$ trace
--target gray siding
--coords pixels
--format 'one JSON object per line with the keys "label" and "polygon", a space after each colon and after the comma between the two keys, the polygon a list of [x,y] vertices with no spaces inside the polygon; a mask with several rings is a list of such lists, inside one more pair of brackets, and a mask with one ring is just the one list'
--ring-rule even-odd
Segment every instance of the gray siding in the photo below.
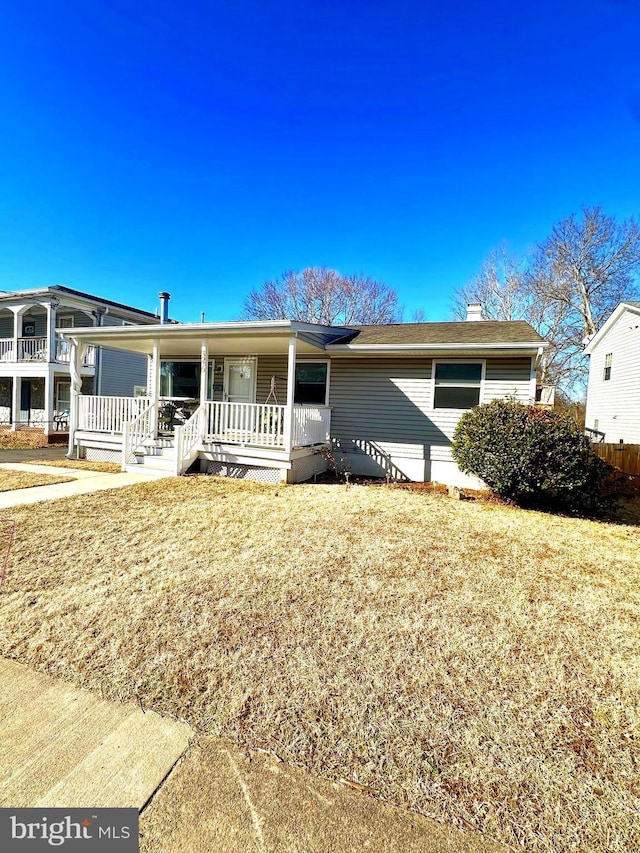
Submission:
{"label": "gray siding", "polygon": [[[344,453],[374,453],[378,451],[394,456],[447,461],[451,459],[450,444],[462,411],[450,409],[433,409],[432,378],[432,360],[427,358],[335,358],[331,360],[330,403],[332,409],[331,432]],[[481,403],[497,398],[512,396],[523,402],[529,402],[531,393],[531,358],[510,358],[506,359],[487,359]]]}
{"label": "gray siding", "polygon": [[112,396],[133,396],[135,385],[146,386],[147,382],[147,357],[143,355],[105,348],[100,348],[100,386],[98,394]]}
{"label": "gray siding", "polygon": [[3,313],[0,317],[0,339],[12,338],[14,329],[14,319],[12,314]]}

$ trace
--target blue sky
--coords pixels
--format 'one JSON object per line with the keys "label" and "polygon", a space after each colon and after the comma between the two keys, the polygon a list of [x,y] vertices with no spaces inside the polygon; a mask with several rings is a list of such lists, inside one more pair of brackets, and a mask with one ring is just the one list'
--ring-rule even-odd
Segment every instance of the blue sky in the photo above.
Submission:
{"label": "blue sky", "polygon": [[489,251],[503,240],[519,253],[545,237],[554,222],[585,205],[601,204],[607,213],[624,218],[640,213],[640,0],[573,0],[522,4],[490,0],[484,3],[353,0],[197,3],[68,0],[64,3],[20,1],[0,10],[0,288],[8,290],[59,283],[155,311],[158,289],[172,292],[171,315],[183,321],[236,319],[247,291],[286,269],[325,264],[346,273],[363,272],[396,288],[408,319],[420,307],[430,320],[450,319],[450,293],[474,274]]}

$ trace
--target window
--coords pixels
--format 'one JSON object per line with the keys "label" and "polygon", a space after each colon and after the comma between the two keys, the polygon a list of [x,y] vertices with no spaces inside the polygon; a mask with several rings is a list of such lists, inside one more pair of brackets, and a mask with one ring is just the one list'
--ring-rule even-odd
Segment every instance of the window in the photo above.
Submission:
{"label": "window", "polygon": [[298,362],[296,366],[294,404],[327,405],[328,362]]}
{"label": "window", "polygon": [[456,363],[434,362],[434,408],[469,409],[479,404],[482,378],[483,366],[481,362],[465,363],[454,362]]}
{"label": "window", "polygon": [[74,316],[62,316],[56,318],[56,328],[74,328]]}
{"label": "window", "polygon": [[[161,361],[160,397],[173,398],[200,399],[200,362],[182,361]],[[211,397],[212,371],[212,365],[209,361],[208,376],[208,396]]]}
{"label": "window", "polygon": [[612,353],[610,353],[605,355],[605,360],[603,376],[603,381],[609,381],[611,378],[612,356]]}
{"label": "window", "polygon": [[599,419],[594,419],[594,429],[595,431],[599,431]]}

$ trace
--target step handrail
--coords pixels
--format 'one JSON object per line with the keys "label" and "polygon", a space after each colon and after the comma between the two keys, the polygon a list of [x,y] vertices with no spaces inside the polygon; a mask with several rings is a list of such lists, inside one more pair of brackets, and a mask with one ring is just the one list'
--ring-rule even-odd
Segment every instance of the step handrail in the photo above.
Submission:
{"label": "step handrail", "polygon": [[156,420],[155,413],[158,403],[152,402],[147,407],[131,420],[123,423],[122,462],[122,470],[126,470],[126,466],[132,463],[135,451],[147,440],[155,437]]}
{"label": "step handrail", "polygon": [[175,472],[178,476],[184,473],[192,461],[191,455],[196,447],[203,442],[206,422],[207,403],[201,403],[185,424],[176,426],[174,431],[175,455]]}

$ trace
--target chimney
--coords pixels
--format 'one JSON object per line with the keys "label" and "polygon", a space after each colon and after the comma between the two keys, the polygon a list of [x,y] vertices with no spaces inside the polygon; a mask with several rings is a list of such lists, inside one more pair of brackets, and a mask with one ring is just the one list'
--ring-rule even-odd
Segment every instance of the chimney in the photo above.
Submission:
{"label": "chimney", "polygon": [[471,303],[467,305],[467,312],[466,321],[481,321],[484,319],[482,315],[482,305],[479,303]]}
{"label": "chimney", "polygon": [[168,305],[170,297],[170,293],[162,291],[158,294],[160,301],[160,324],[167,324],[169,319],[168,314]]}

